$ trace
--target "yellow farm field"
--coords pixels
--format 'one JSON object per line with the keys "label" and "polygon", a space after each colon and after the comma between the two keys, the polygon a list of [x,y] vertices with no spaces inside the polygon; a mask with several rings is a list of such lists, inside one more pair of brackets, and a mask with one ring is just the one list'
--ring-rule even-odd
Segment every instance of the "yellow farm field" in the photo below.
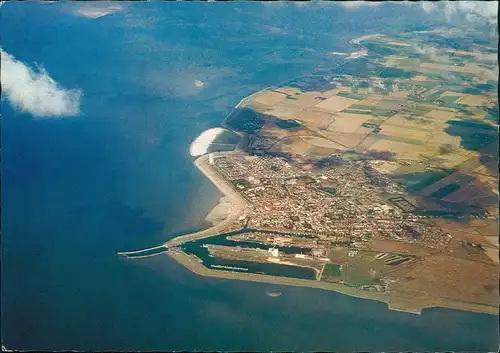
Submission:
{"label": "yellow farm field", "polygon": [[316,107],[335,112],[340,111],[358,102],[358,100],[348,98],[339,96],[333,96],[329,98],[316,105]]}
{"label": "yellow farm field", "polygon": [[315,136],[305,136],[300,138],[305,141],[311,145],[321,148],[325,148],[331,150],[343,150],[347,149],[343,146],[337,143],[327,139]]}
{"label": "yellow farm field", "polygon": [[346,148],[339,146],[339,148],[329,148],[323,147],[313,146],[309,149],[308,154],[309,156],[322,157],[324,157],[329,155],[333,153],[337,153],[342,151]]}
{"label": "yellow farm field", "polygon": [[494,98],[489,96],[479,95],[474,95],[468,94],[463,97],[458,103],[470,106],[483,106],[487,105],[492,101],[496,98]]}
{"label": "yellow farm field", "polygon": [[496,183],[497,185],[498,179],[494,176],[477,174],[474,174],[474,176],[478,182],[484,184],[486,187],[486,189],[490,189],[493,185],[495,191],[496,189],[498,193],[498,190]]}
{"label": "yellow farm field", "polygon": [[486,253],[494,262],[499,263],[499,251],[498,246],[496,247],[486,247],[485,250]]}
{"label": "yellow farm field", "polygon": [[447,111],[437,110],[433,110],[425,115],[426,118],[430,118],[439,121],[444,122],[451,119],[455,117],[456,113]]}
{"label": "yellow farm field", "polygon": [[335,121],[328,126],[328,130],[333,132],[352,133],[360,133],[365,134],[369,133],[372,129],[363,127],[360,125],[373,117],[368,115],[344,113],[340,112],[334,116]]}
{"label": "yellow farm field", "polygon": [[298,88],[292,87],[281,87],[277,89],[276,90],[276,91],[281,92],[288,95],[294,95],[301,92],[302,91]]}
{"label": "yellow farm field", "polygon": [[359,105],[376,106],[382,99],[382,97],[378,96],[371,95],[369,96],[363,100],[362,100],[358,103]]}
{"label": "yellow farm field", "polygon": [[438,106],[430,104],[424,104],[420,106],[435,110],[439,110],[451,112],[456,112],[457,110],[453,108],[443,107]]}
{"label": "yellow farm field", "polygon": [[371,166],[376,170],[384,174],[388,174],[396,172],[400,167],[398,163],[390,161],[375,161],[371,163]]}
{"label": "yellow farm field", "polygon": [[357,146],[363,139],[367,134],[351,133],[345,133],[324,131],[317,132],[326,138],[335,142],[346,148],[353,148]]}
{"label": "yellow farm field", "polygon": [[481,120],[485,118],[487,113],[485,113],[487,112],[483,110],[481,111],[474,111],[474,115],[470,117],[476,119]]}
{"label": "yellow farm field", "polygon": [[311,146],[305,141],[298,136],[292,136],[290,137],[284,138],[276,143],[271,150],[275,152],[288,152],[297,155],[304,155]]}
{"label": "yellow farm field", "polygon": [[480,59],[485,60],[491,60],[493,61],[497,59],[497,55],[493,53],[489,53],[473,52],[457,50],[450,49],[446,52],[451,52],[459,55],[470,56],[474,56]]}
{"label": "yellow farm field", "polygon": [[475,173],[482,174],[484,175],[497,176],[497,173],[494,171],[490,170],[487,166],[482,165],[472,171]]}
{"label": "yellow farm field", "polygon": [[439,154],[439,146],[442,144],[427,144],[428,149],[435,148],[434,153],[435,157],[440,159],[439,166],[446,168],[450,168],[455,167],[467,161],[470,157],[469,151],[466,150],[460,147],[456,147],[457,150],[450,154]]}
{"label": "yellow farm field", "polygon": [[471,219],[467,225],[476,229],[480,233],[484,236],[495,236],[495,240],[493,242],[489,241],[491,243],[498,246],[499,245],[498,241],[499,227],[499,221],[495,219]]}
{"label": "yellow farm field", "polygon": [[418,159],[420,154],[425,154],[429,152],[425,146],[421,145],[417,145],[409,144],[401,142],[386,140],[379,139],[369,147],[367,151],[386,152],[391,152],[396,154],[398,158]]}
{"label": "yellow farm field", "polygon": [[473,83],[478,84],[487,84],[490,79],[487,75],[476,74],[473,78]]}
{"label": "yellow farm field", "polygon": [[430,144],[440,145],[443,144],[450,144],[454,147],[452,148],[457,148],[460,146],[461,138],[460,136],[454,136],[449,134],[444,131],[440,131],[436,129],[437,131],[433,131],[432,138],[427,142]]}
{"label": "yellow farm field", "polygon": [[428,140],[432,137],[431,133],[427,131],[403,126],[399,126],[391,125],[391,123],[383,123],[381,126],[381,130],[379,135],[384,135],[400,137],[421,141],[425,143]]}
{"label": "yellow farm field", "polygon": [[[429,119],[410,119],[401,114],[396,114],[388,119],[384,124],[394,125],[396,126],[405,127],[409,129],[415,130],[426,131],[435,131],[440,129],[443,127],[443,123],[435,122]],[[423,120],[426,123],[422,123]]]}
{"label": "yellow farm field", "polygon": [[299,115],[303,109],[303,107],[299,107],[294,105],[287,102],[285,103],[286,102],[279,104],[270,109],[265,112],[265,114],[271,115],[284,120],[294,119]]}
{"label": "yellow farm field", "polygon": [[317,104],[322,101],[317,99],[318,96],[319,98],[319,92],[304,92],[306,93],[302,93],[299,95],[293,96],[297,99],[289,101],[297,106],[303,107],[307,107],[312,106]]}
{"label": "yellow farm field", "polygon": [[254,98],[255,102],[269,106],[273,106],[278,104],[283,101],[286,97],[286,95],[281,93],[274,92],[268,91],[266,91],[259,94],[259,95]]}
{"label": "yellow farm field", "polygon": [[295,119],[306,125],[310,128],[314,128],[317,129],[322,128],[326,128],[330,122],[334,121],[333,114],[323,111],[325,110],[313,109],[309,109],[302,111],[300,115]]}
{"label": "yellow farm field", "polygon": [[463,94],[455,92],[450,91],[446,91],[442,93],[440,97],[450,97],[448,96],[462,97],[463,95]]}
{"label": "yellow farm field", "polygon": [[337,94],[340,90],[335,88],[336,89],[332,89],[325,91],[316,93],[318,97],[327,98],[331,97]]}
{"label": "yellow farm field", "polygon": [[[402,275],[415,278],[415,280],[408,282],[394,284],[394,290],[400,290],[402,293],[407,292],[414,295],[453,298],[452,299],[482,303],[498,306],[498,269],[496,264],[487,263],[446,256],[444,253],[429,257],[413,266],[407,267],[398,273]],[[494,289],[489,292],[484,289],[486,285]],[[437,269],[447,269],[444,271],[437,271]]]}
{"label": "yellow farm field", "polygon": [[363,153],[369,149],[374,143],[378,141],[378,138],[374,135],[367,135],[356,147],[356,152],[361,153]]}
{"label": "yellow farm field", "polygon": [[298,135],[313,135],[313,132],[307,129],[302,128],[292,129],[294,130],[288,129],[284,129],[280,128],[273,123],[269,122],[266,122],[260,131],[260,134],[265,137],[274,137],[281,138]]}
{"label": "yellow farm field", "polygon": [[[409,92],[405,91],[399,91],[398,89],[394,89],[397,86],[393,84],[393,88],[393,92],[389,93],[389,97],[394,98],[406,98],[409,94]],[[375,105],[377,104],[372,104]],[[371,103],[370,105],[372,105]]]}
{"label": "yellow farm field", "polygon": [[467,73],[477,73],[481,72],[488,73],[492,71],[481,67],[475,64],[470,64],[468,63],[463,66],[448,65],[444,64],[432,63],[421,63],[420,66],[421,69],[435,69],[443,71],[449,71]]}
{"label": "yellow farm field", "polygon": [[252,100],[244,104],[242,104],[238,106],[240,109],[244,108],[248,108],[254,110],[254,111],[259,113],[263,113],[269,109],[269,106]]}

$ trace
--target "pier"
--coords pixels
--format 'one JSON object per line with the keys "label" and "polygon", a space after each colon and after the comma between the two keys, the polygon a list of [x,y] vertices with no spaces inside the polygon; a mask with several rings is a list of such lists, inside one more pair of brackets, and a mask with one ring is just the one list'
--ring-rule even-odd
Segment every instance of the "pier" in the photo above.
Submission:
{"label": "pier", "polygon": [[129,259],[142,258],[158,255],[159,254],[168,251],[167,247],[163,244],[163,245],[152,247],[150,248],[133,251],[127,252],[118,252],[117,254],[121,256],[123,256]]}

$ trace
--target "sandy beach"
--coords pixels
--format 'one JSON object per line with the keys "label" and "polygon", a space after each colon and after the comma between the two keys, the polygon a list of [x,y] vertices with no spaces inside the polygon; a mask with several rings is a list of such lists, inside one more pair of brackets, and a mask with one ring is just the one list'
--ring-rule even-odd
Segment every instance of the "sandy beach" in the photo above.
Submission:
{"label": "sandy beach", "polygon": [[191,156],[200,156],[207,153],[208,149],[213,141],[221,134],[225,131],[223,128],[218,127],[216,128],[208,129],[202,133],[191,143],[190,148],[190,152]]}
{"label": "sandy beach", "polygon": [[209,163],[209,155],[203,155],[196,160],[195,164],[205,176],[209,178],[219,189],[225,196],[231,205],[226,218],[215,225],[214,226],[198,232],[177,237],[168,241],[164,245],[170,248],[177,246],[185,242],[209,237],[217,235],[222,232],[227,231],[228,226],[233,222],[239,219],[243,215],[245,210],[247,207],[247,203],[232,186],[219,175],[212,167]]}

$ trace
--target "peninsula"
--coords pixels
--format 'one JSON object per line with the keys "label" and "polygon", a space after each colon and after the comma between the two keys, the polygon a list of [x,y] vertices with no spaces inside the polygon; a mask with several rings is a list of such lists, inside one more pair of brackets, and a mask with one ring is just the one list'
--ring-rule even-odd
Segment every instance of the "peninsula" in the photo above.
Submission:
{"label": "peninsula", "polygon": [[[166,254],[198,275],[333,290],[344,294],[388,303],[390,309],[418,313],[424,308],[436,306],[498,314],[498,303],[498,140],[497,62],[495,52],[472,42],[470,51],[435,46],[435,36],[450,34],[433,31],[416,37],[408,33],[390,37],[380,34],[361,37],[350,41],[359,50],[345,55],[343,64],[258,92],[242,100],[218,128],[203,133],[191,146],[195,166],[224,193],[223,204],[210,215],[214,226],[198,232],[177,237],[153,248],[118,254],[131,259]],[[428,42],[434,41],[431,52]]]}

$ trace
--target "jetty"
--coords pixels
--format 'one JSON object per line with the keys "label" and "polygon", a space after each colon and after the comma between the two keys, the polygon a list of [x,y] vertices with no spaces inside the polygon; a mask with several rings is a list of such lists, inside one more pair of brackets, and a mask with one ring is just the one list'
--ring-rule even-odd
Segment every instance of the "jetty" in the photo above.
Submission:
{"label": "jetty", "polygon": [[159,245],[161,246],[157,246],[149,248],[138,250],[126,252],[118,252],[117,254],[124,257],[133,259],[134,258],[142,258],[147,257],[154,256],[167,251],[168,250],[166,246],[164,245]]}

